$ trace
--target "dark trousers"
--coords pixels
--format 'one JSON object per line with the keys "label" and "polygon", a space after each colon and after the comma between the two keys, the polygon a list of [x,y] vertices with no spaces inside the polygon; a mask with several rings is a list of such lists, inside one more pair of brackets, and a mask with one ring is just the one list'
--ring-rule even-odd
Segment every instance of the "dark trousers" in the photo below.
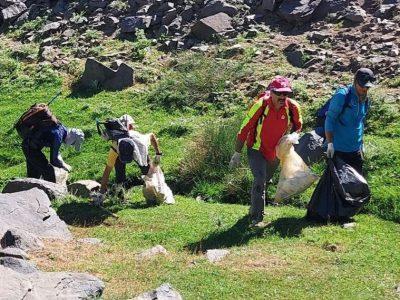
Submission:
{"label": "dark trousers", "polygon": [[40,149],[35,148],[30,146],[28,142],[24,142],[22,147],[26,160],[27,173],[27,177],[40,179],[41,178],[47,181],[56,183],[55,173],[54,169]]}
{"label": "dark trousers", "polygon": [[354,168],[359,174],[363,175],[363,161],[362,156],[360,151],[352,152],[345,152],[335,151],[335,154],[333,154],[341,159],[346,163]]}
{"label": "dark trousers", "polygon": [[[119,184],[127,184],[126,171],[126,164],[122,162],[121,162],[119,158],[117,158],[114,168],[115,168],[116,178],[116,183]],[[139,166],[139,167],[141,171],[142,175],[146,175],[148,173],[150,166],[150,159],[148,156],[148,165],[143,167],[141,166]]]}

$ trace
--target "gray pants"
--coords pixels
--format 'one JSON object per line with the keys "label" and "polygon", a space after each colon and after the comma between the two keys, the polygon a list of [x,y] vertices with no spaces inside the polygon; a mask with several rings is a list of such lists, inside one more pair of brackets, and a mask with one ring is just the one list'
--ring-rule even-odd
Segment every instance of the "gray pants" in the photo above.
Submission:
{"label": "gray pants", "polygon": [[263,220],[265,200],[266,184],[271,179],[279,164],[279,160],[276,158],[275,160],[271,161],[266,160],[260,151],[248,148],[247,152],[248,156],[249,165],[251,170],[254,177],[251,194],[251,202],[250,215],[250,219],[258,222]]}

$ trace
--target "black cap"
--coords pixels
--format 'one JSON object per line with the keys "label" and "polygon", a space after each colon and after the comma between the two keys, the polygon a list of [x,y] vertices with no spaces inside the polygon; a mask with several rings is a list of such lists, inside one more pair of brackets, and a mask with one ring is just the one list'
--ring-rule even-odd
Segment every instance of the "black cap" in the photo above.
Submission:
{"label": "black cap", "polygon": [[371,69],[365,68],[359,68],[355,74],[355,80],[360,86],[365,87],[371,87],[376,80],[376,78],[374,74]]}

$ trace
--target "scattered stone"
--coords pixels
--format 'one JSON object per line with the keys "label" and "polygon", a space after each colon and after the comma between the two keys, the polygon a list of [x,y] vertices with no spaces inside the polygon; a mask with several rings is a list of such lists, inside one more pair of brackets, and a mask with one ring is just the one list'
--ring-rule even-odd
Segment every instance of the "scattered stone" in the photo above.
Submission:
{"label": "scattered stone", "polygon": [[80,238],[82,239],[78,239],[78,243],[79,242],[87,244],[90,244],[95,245],[100,244],[103,242],[99,239],[95,238]]}
{"label": "scattered stone", "polygon": [[19,259],[23,259],[28,260],[29,258],[28,254],[24,251],[20,249],[12,247],[6,247],[8,248],[0,249],[0,257],[13,257]]}
{"label": "scattered stone", "polygon": [[48,36],[51,34],[58,32],[61,28],[61,22],[54,22],[47,24],[38,32],[41,33],[42,37],[47,36]]}
{"label": "scattered stone", "polygon": [[152,248],[144,251],[138,254],[137,257],[140,259],[147,259],[152,258],[158,255],[167,255],[168,253],[166,249],[162,246],[161,245],[157,245]]}
{"label": "scattered stone", "polygon": [[80,81],[80,86],[88,88],[102,88],[108,90],[121,90],[128,87],[132,86],[134,81],[134,73],[133,69],[124,63],[120,64],[119,68],[117,70],[113,70],[110,68],[105,66],[99,62],[92,58],[88,58],[86,61],[84,73]]}
{"label": "scattered stone", "polygon": [[3,299],[66,299],[71,300],[96,299],[100,298],[104,289],[104,283],[100,280],[92,275],[80,273],[48,272],[36,272],[27,274],[23,274],[0,265],[0,294]]}
{"label": "scattered stone", "polygon": [[318,7],[322,0],[284,0],[282,4],[279,7],[278,11],[278,15],[290,23],[299,23],[301,24],[310,21],[313,15],[315,9]]}
{"label": "scattered stone", "polygon": [[275,0],[263,0],[261,4],[261,8],[264,10],[274,11],[276,7],[277,1]]}
{"label": "scattered stone", "polygon": [[356,227],[356,223],[354,222],[350,222],[352,223],[346,223],[342,225],[343,228],[348,229],[352,229]]}
{"label": "scattered stone", "polygon": [[1,20],[7,23],[11,22],[19,16],[25,11],[27,10],[27,6],[22,2],[17,1],[19,2],[14,2],[14,4],[2,9],[0,12],[0,20]]}
{"label": "scattered stone", "polygon": [[210,250],[207,250],[206,255],[207,259],[211,262],[213,263],[221,261],[224,257],[228,255],[230,252],[229,250],[221,249],[214,249]]}
{"label": "scattered stone", "polygon": [[331,244],[327,243],[323,245],[323,249],[328,250],[326,251],[336,252],[338,250],[338,246],[334,244]]}
{"label": "scattered stone", "polygon": [[65,197],[68,194],[66,186],[39,179],[31,178],[18,178],[8,182],[1,193],[14,193],[22,191],[31,190],[29,189],[37,188],[45,192],[51,200]]}
{"label": "scattered stone", "polygon": [[191,31],[194,36],[201,40],[210,41],[214,38],[215,35],[219,35],[225,32],[233,29],[231,23],[232,19],[227,14],[223,13],[218,13],[218,14],[201,19],[192,27]]}
{"label": "scattered stone", "polygon": [[221,0],[212,0],[207,2],[206,6],[202,9],[201,9],[199,14],[202,18],[211,16],[220,13],[224,13],[232,17],[237,14],[238,10],[235,6],[227,4],[225,1]]}
{"label": "scattered stone", "polygon": [[19,229],[8,229],[5,233],[3,237],[1,238],[0,243],[3,248],[9,247],[13,247],[18,248],[22,250],[38,250],[43,248],[44,246],[41,240],[36,236],[32,234],[27,231]]}
{"label": "scattered stone", "polygon": [[361,7],[355,6],[350,6],[344,16],[344,19],[348,20],[355,23],[361,23],[365,21],[367,15],[365,11]]}
{"label": "scattered stone", "polygon": [[0,236],[3,237],[6,232],[11,228],[17,228],[26,231],[30,234],[39,238],[52,238],[65,240],[69,240],[71,236],[66,224],[59,218],[54,210],[50,206],[51,202],[45,192],[37,188],[30,189],[31,190],[7,194],[0,194]]}
{"label": "scattered stone", "polygon": [[395,288],[396,293],[400,294],[400,284],[398,284]]}
{"label": "scattered stone", "polygon": [[95,192],[100,190],[101,185],[97,182],[92,180],[81,180],[68,185],[68,192],[79,197],[85,198],[89,198],[91,193]]}
{"label": "scattered stone", "polygon": [[133,33],[138,29],[145,29],[149,28],[152,20],[153,19],[149,16],[131,16],[123,19],[120,23],[121,32],[124,33]]}
{"label": "scattered stone", "polygon": [[37,267],[34,263],[27,261],[23,259],[19,259],[14,257],[1,257],[0,260],[0,265],[13,270],[19,273],[27,274],[34,273],[39,271]]}
{"label": "scattered stone", "polygon": [[136,300],[155,300],[157,299],[162,300],[181,300],[183,299],[181,295],[175,290],[172,287],[169,283],[164,283],[166,284],[163,284],[155,290],[154,291],[146,292],[134,298]]}
{"label": "scattered stone", "polygon": [[235,56],[244,54],[245,50],[245,49],[241,44],[237,44],[228,48],[223,52],[223,56],[226,58],[231,58]]}

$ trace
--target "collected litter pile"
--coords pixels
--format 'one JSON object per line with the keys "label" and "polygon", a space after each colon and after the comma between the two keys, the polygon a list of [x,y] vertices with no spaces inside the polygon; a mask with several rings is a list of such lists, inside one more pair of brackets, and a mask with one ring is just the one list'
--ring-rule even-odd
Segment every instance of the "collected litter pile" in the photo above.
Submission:
{"label": "collected litter pile", "polygon": [[293,145],[298,143],[298,133],[294,133],[283,136],[276,148],[277,157],[280,159],[281,169],[280,176],[274,201],[278,202],[282,201],[300,193],[307,189],[312,183],[318,179],[318,176],[312,173],[301,157],[295,152]]}

